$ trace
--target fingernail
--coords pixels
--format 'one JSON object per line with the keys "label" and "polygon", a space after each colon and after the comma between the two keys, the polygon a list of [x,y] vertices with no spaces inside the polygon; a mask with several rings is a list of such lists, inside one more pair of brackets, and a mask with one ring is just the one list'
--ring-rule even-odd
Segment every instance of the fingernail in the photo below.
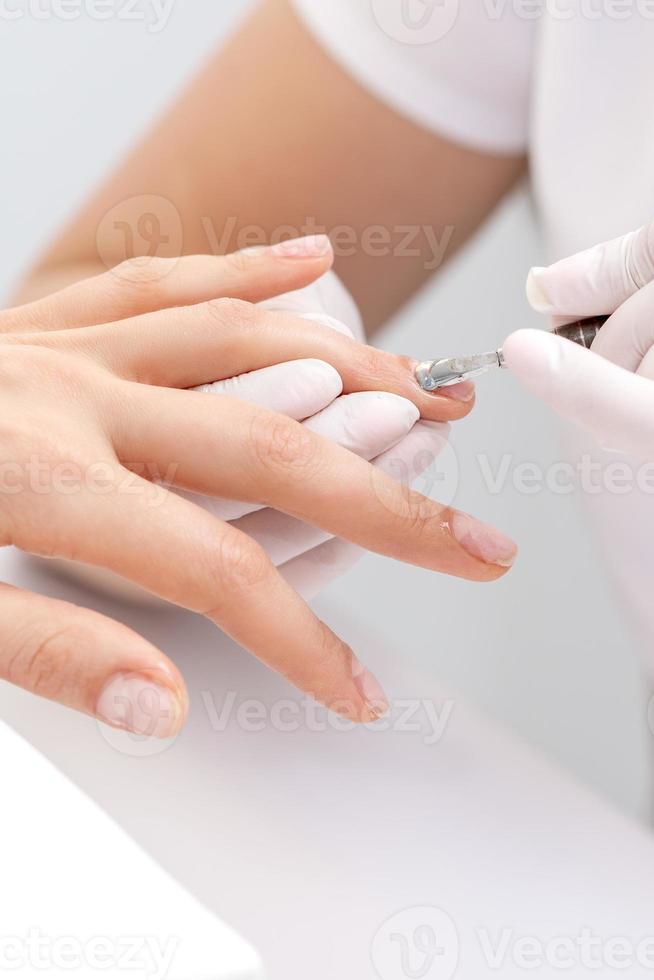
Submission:
{"label": "fingernail", "polygon": [[180,729],[184,714],[184,708],[178,695],[168,688],[157,684],[145,676],[132,673],[121,673],[110,679],[101,692],[96,709],[96,715],[102,721],[114,727],[142,735],[164,739],[174,736]]}
{"label": "fingernail", "polygon": [[510,568],[516,559],[518,549],[514,542],[500,531],[461,512],[455,511],[450,523],[452,534],[461,546],[471,555],[487,563]]}
{"label": "fingernail", "polygon": [[470,381],[464,381],[457,384],[447,386],[437,389],[436,393],[440,396],[448,397],[454,400],[462,402],[469,402],[473,400],[475,396],[476,390],[475,384]]}
{"label": "fingernail", "polygon": [[286,240],[271,246],[271,252],[276,255],[285,258],[302,258],[300,259],[323,257],[332,251],[331,241],[327,235],[314,235],[301,238]]}
{"label": "fingernail", "polygon": [[353,665],[353,676],[356,687],[366,704],[370,721],[375,721],[385,715],[389,708],[388,702],[382,687],[372,673],[356,659]]}
{"label": "fingernail", "polygon": [[528,301],[534,310],[541,313],[553,313],[553,307],[547,296],[542,284],[542,274],[546,269],[543,267],[533,267],[528,274],[526,285],[526,293]]}

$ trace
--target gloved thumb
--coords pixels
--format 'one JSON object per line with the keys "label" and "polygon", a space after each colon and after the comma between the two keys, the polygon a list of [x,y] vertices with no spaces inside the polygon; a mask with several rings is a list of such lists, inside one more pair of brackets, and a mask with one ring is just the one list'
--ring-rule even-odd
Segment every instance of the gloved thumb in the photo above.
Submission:
{"label": "gloved thumb", "polygon": [[529,273],[526,289],[528,299],[532,307],[539,312],[570,319],[612,313],[637,291],[654,280],[654,221],[648,225],[620,237],[597,245],[559,261],[545,268],[535,267]]}
{"label": "gloved thumb", "polygon": [[593,434],[602,447],[651,459],[654,454],[654,387],[650,380],[633,374],[594,353],[545,331],[519,330],[507,338],[503,348],[507,367],[527,389],[564,417],[580,425]]}

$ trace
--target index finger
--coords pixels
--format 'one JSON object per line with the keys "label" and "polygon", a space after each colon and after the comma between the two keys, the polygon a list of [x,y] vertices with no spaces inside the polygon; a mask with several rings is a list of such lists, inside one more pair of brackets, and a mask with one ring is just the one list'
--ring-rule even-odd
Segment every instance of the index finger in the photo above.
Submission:
{"label": "index finger", "polygon": [[206,254],[169,258],[144,256],[128,260],[101,274],[91,276],[38,300],[0,313],[0,329],[15,330],[60,330],[108,323],[149,312],[190,305],[224,296],[255,302],[308,285],[332,266],[333,251],[327,236],[313,236],[308,239],[297,239],[281,245],[244,250],[224,256]]}

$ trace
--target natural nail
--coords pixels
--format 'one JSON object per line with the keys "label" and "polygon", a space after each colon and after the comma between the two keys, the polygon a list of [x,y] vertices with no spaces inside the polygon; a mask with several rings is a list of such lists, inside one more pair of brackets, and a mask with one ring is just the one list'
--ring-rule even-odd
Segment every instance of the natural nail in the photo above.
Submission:
{"label": "natural nail", "polygon": [[388,711],[389,705],[383,689],[373,674],[362,665],[359,661],[355,660],[353,664],[353,678],[358,691],[365,702],[370,721],[375,721],[385,715]]}
{"label": "natural nail", "polygon": [[455,511],[451,521],[451,531],[457,541],[472,556],[489,564],[511,567],[517,555],[517,547],[513,541],[500,531],[459,511]]}
{"label": "natural nail", "polygon": [[142,735],[165,739],[173,736],[179,732],[184,715],[184,707],[178,694],[172,690],[157,683],[145,676],[133,673],[121,673],[110,679],[103,689],[97,704],[96,713],[100,720],[114,727]]}
{"label": "natural nail", "polygon": [[331,252],[332,248],[330,240],[327,235],[314,235],[301,238],[286,240],[272,246],[271,249],[272,253],[283,258],[315,258],[322,257]]}
{"label": "natural nail", "polygon": [[444,396],[460,402],[469,402],[473,400],[475,396],[476,390],[475,384],[471,381],[464,381],[456,384],[447,386],[437,389],[436,393],[440,396]]}

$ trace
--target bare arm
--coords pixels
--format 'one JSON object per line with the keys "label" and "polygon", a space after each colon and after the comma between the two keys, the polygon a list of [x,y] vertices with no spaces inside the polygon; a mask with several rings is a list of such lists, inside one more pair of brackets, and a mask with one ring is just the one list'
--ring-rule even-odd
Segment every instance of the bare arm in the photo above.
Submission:
{"label": "bare arm", "polygon": [[337,255],[336,268],[362,308],[369,327],[374,328],[400,307],[446,258],[455,253],[525,169],[522,157],[480,154],[430,134],[390,110],[358,86],[319,48],[284,0],[264,0],[260,7],[212,60],[182,97],[87,205],[41,260],[19,296],[22,301],[33,299],[136,253],[222,253],[286,235],[326,230],[332,235]]}

